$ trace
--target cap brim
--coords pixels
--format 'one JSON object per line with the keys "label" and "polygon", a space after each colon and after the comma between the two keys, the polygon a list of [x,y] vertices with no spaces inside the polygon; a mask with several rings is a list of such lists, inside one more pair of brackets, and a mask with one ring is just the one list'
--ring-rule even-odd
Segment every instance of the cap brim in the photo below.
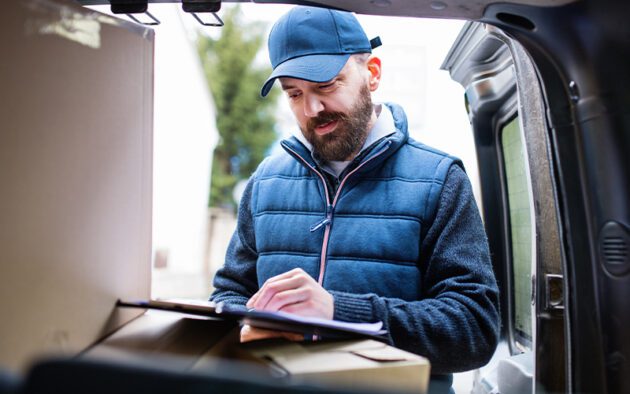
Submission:
{"label": "cap brim", "polygon": [[274,83],[277,78],[284,77],[294,78],[314,82],[325,82],[333,79],[341,70],[347,62],[351,54],[320,54],[299,57],[287,60],[276,67],[263,86],[261,90],[261,96],[265,97],[269,92]]}

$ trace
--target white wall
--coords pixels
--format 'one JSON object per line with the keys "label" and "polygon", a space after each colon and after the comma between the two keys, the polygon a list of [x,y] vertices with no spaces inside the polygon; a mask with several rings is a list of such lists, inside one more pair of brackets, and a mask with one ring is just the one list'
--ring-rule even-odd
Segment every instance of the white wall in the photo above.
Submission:
{"label": "white wall", "polygon": [[206,249],[207,219],[207,208],[210,180],[211,156],[218,138],[215,122],[214,105],[208,90],[191,31],[187,19],[191,16],[181,14],[180,5],[165,5],[161,7],[152,7],[151,13],[164,22],[156,28],[155,49],[155,93],[154,204],[153,247],[155,252],[166,253],[166,267],[154,269],[153,296],[193,296],[207,293],[209,287],[203,274]]}

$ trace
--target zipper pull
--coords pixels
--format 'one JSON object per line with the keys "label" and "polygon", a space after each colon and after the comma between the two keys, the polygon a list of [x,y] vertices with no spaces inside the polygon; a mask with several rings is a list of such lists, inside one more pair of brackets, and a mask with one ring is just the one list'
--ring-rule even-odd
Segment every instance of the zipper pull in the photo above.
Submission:
{"label": "zipper pull", "polygon": [[317,231],[317,230],[326,225],[329,225],[332,221],[332,205],[328,204],[330,205],[327,205],[326,213],[326,217],[313,225],[310,227],[310,231],[313,232]]}
{"label": "zipper pull", "polygon": [[328,224],[330,223],[330,219],[328,218],[324,218],[324,219],[318,222],[310,227],[310,232],[314,232],[316,231],[323,226]]}

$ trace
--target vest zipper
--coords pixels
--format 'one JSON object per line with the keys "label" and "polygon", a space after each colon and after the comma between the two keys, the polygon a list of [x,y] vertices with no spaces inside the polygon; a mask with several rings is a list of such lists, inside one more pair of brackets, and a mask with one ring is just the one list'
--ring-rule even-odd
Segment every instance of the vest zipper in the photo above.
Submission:
{"label": "vest zipper", "polygon": [[327,204],[326,215],[324,219],[316,223],[310,227],[310,231],[313,232],[317,231],[320,228],[325,225],[327,225],[332,222],[332,208],[333,208],[331,204]]}
{"label": "vest zipper", "polygon": [[348,178],[368,163],[385,152],[391,144],[390,140],[386,145],[376,153],[360,164],[346,175],[341,182],[335,194],[332,204],[331,205],[326,181],[323,175],[292,149],[285,145],[283,146],[288,150],[314,172],[319,176],[324,186],[327,207],[326,210],[326,215],[324,219],[316,223],[310,227],[310,231],[313,232],[325,226],[325,230],[324,235],[320,260],[320,270],[318,278],[318,283],[323,286],[323,281],[326,267],[327,251],[330,234],[330,230],[333,218],[333,212],[344,185]]}
{"label": "vest zipper", "polygon": [[320,260],[320,273],[318,283],[322,286],[323,274],[323,267],[325,267],[326,253],[329,233],[330,225],[332,221],[332,211],[333,207],[331,204],[326,181],[321,173],[313,166],[304,159],[296,152],[285,144],[283,144],[285,148],[290,151],[293,155],[301,161],[316,174],[318,175],[322,182],[324,187],[326,203],[326,217],[322,220],[310,227],[310,231],[313,232],[324,226],[325,228],[324,238]]}

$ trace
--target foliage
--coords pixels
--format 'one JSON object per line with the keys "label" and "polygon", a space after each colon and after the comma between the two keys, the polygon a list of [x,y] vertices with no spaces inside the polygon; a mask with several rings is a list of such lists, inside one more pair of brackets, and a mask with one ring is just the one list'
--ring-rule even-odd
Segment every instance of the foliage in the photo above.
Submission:
{"label": "foliage", "polygon": [[258,23],[242,23],[241,18],[240,7],[227,8],[223,18],[225,24],[218,39],[201,36],[198,41],[198,49],[208,84],[216,106],[216,121],[219,134],[219,142],[214,152],[212,168],[211,189],[209,206],[236,207],[232,195],[232,191],[237,182],[248,178],[262,160],[277,137],[274,127],[274,112],[277,102],[278,92],[274,90],[264,99],[260,97],[260,89],[271,71],[270,66],[256,66],[255,59],[264,41],[265,26]]}

